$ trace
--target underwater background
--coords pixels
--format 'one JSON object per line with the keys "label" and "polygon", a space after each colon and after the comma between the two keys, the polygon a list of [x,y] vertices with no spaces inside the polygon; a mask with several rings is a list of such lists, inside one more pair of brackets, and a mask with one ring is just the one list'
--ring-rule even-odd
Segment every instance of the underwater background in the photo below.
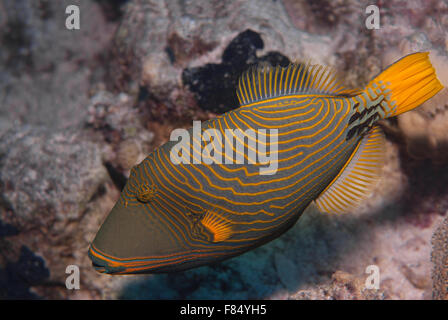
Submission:
{"label": "underwater background", "polygon": [[[308,60],[335,67],[348,87],[361,87],[391,63],[409,53],[427,50],[442,85],[448,86],[448,1],[260,0],[62,0],[0,0],[0,299],[448,299],[448,90],[444,89],[417,109],[381,123],[387,138],[386,163],[383,176],[374,193],[360,209],[344,215],[321,214],[311,206],[293,228],[272,242],[235,258],[217,264],[172,274],[113,276],[96,273],[87,256],[88,248],[102,222],[117,200],[132,167],[168,139],[172,129],[191,127],[193,120],[206,120],[237,107],[235,89],[238,76],[254,63],[263,62],[285,66],[291,62]],[[66,7],[77,4],[80,12],[79,29],[68,29]],[[368,289],[366,267],[376,265],[380,273],[379,289]],[[68,289],[66,268],[73,265],[79,268],[79,289]],[[373,4],[379,9],[379,29],[369,29],[367,7]]]}

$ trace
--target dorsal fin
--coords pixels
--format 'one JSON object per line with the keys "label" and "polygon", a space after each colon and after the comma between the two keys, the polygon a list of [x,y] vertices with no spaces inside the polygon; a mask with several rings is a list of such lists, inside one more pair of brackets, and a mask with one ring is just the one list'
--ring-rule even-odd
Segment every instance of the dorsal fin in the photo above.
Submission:
{"label": "dorsal fin", "polygon": [[207,211],[201,220],[201,224],[213,235],[212,242],[220,242],[225,240],[229,238],[232,234],[232,230],[231,223],[227,221],[221,215],[216,212],[212,211]]}
{"label": "dorsal fin", "polygon": [[317,64],[313,65],[309,63],[295,63],[285,67],[277,66],[273,67],[265,63],[254,67],[249,68],[239,79],[237,90],[237,96],[241,106],[269,98],[302,93],[338,95],[351,95],[360,91],[358,90],[348,90],[342,86],[336,75],[335,71],[328,67]]}
{"label": "dorsal fin", "polygon": [[359,143],[356,149],[344,167],[338,175],[321,194],[315,201],[316,205],[322,212],[335,213],[342,213],[350,211],[356,208],[362,201],[368,197],[379,179],[384,161],[385,147],[385,138],[380,128],[376,125]]}

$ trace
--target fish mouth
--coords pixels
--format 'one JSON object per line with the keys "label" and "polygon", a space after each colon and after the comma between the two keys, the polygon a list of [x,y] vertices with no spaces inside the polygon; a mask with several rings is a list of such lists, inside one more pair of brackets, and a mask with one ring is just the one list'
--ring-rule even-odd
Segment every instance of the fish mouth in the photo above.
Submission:
{"label": "fish mouth", "polygon": [[115,275],[124,274],[148,274],[172,272],[171,267],[179,268],[182,264],[195,259],[195,254],[185,259],[185,255],[170,255],[170,259],[167,260],[163,257],[152,257],[146,261],[146,259],[132,258],[126,259],[114,257],[106,254],[99,250],[92,243],[87,254],[91,260],[93,268],[100,273]]}
{"label": "fish mouth", "polygon": [[[153,274],[162,273],[181,272],[196,267],[204,265],[208,260],[194,252],[183,252],[176,254],[171,254],[167,256],[154,256],[146,259],[141,257],[124,259],[110,256],[102,252],[95,247],[94,244],[91,244],[88,255],[92,262],[92,265],[97,272],[114,275],[127,274]],[[217,262],[226,258],[226,254],[222,254],[222,257],[216,260]]]}
{"label": "fish mouth", "polygon": [[97,250],[94,250],[93,245],[94,244],[92,244],[89,249],[88,254],[89,258],[91,259],[93,268],[99,273],[114,274],[122,272],[126,269],[124,266],[116,265],[114,265],[107,261],[105,256],[98,254]]}
{"label": "fish mouth", "polygon": [[100,265],[94,262],[92,262],[92,265],[94,269],[98,272],[102,273],[106,273],[106,269],[104,265]]}

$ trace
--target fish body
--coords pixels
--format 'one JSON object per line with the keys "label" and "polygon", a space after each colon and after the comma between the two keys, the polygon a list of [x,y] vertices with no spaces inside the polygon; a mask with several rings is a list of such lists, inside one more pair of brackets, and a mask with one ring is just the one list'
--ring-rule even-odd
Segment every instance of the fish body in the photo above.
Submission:
{"label": "fish body", "polygon": [[[89,255],[97,271],[114,274],[170,272],[180,271],[233,257],[263,244],[279,236],[290,228],[313,200],[321,211],[338,213],[353,210],[359,202],[368,196],[379,176],[384,152],[384,137],[376,123],[380,120],[412,109],[431,97],[442,88],[429,61],[427,53],[416,53],[399,60],[375,78],[362,90],[348,90],[342,87],[330,69],[315,65],[294,64],[286,68],[263,66],[249,70],[241,77],[237,90],[240,107],[214,119],[202,123],[200,129],[192,127],[182,139],[191,150],[179,148],[179,141],[171,141],[157,149],[133,169],[119,199],[99,231],[89,250]],[[240,142],[244,149],[235,148],[235,142]],[[173,161],[173,149],[175,154],[180,161]],[[226,135],[238,131],[246,134]],[[269,158],[275,162],[260,161]]]}

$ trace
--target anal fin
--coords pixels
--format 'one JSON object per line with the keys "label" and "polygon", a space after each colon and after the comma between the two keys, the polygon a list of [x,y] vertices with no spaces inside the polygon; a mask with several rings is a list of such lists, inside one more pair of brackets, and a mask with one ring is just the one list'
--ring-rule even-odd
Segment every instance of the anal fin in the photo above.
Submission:
{"label": "anal fin", "polygon": [[379,127],[375,126],[371,131],[364,136],[342,170],[329,185],[320,195],[315,202],[320,211],[331,213],[342,213],[351,211],[357,207],[364,199],[368,198],[380,177],[382,168],[384,163],[385,145],[385,139],[384,135]]}

